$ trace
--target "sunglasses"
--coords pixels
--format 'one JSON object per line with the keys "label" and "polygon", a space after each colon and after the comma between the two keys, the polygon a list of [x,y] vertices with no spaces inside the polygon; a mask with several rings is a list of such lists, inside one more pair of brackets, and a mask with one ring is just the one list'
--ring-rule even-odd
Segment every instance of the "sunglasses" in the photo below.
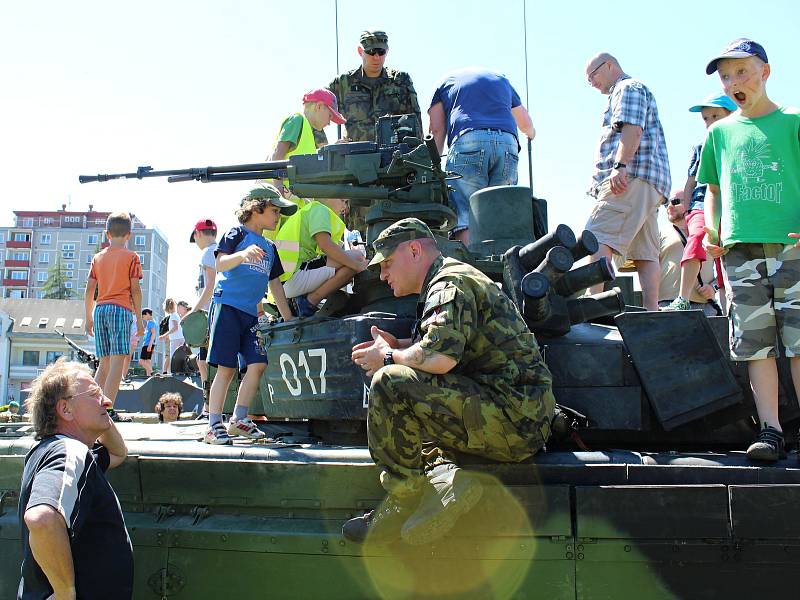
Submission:
{"label": "sunglasses", "polygon": [[670,205],[675,206],[680,205],[682,202],[683,201],[679,198],[675,197],[670,199],[669,202]]}
{"label": "sunglasses", "polygon": [[365,53],[371,56],[373,56],[377,54],[379,56],[384,56],[386,53],[386,49],[380,48],[374,48],[376,49],[366,50],[365,49]]}

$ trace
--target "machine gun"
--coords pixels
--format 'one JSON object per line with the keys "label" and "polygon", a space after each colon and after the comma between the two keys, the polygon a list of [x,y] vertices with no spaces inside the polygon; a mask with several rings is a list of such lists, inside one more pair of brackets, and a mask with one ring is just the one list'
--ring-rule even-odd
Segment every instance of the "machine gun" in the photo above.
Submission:
{"label": "machine gun", "polygon": [[54,329],[76,353],[79,361],[89,365],[95,372],[99,365],[99,359],[93,354],[88,352],[79,346],[72,340],[64,334],[64,332],[58,329]]}
{"label": "machine gun", "polygon": [[[455,215],[448,205],[446,180],[458,176],[441,170],[441,159],[432,136],[426,136],[423,143],[410,126],[406,115],[381,116],[376,127],[377,142],[355,142],[329,145],[310,155],[296,155],[282,161],[157,171],[148,166],[139,167],[133,172],[79,177],[80,183],[103,182],[118,179],[138,179],[166,177],[169,182],[194,181],[208,182],[277,179],[283,179],[293,194],[303,198],[347,198],[353,205],[373,207],[367,215],[367,243],[371,243],[382,228],[400,218],[413,215],[423,219],[433,228],[447,231],[456,223]],[[380,223],[384,226],[369,227]]]}

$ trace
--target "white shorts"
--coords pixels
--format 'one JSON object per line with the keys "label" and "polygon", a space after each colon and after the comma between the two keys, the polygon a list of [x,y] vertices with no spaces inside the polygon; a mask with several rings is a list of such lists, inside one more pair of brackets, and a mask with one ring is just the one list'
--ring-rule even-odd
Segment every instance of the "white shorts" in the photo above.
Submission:
{"label": "white shorts", "polygon": [[170,359],[174,355],[175,351],[185,343],[184,338],[176,338],[172,339],[169,339],[169,347]]}
{"label": "white shorts", "polygon": [[283,284],[285,294],[287,298],[291,298],[307,294],[317,289],[324,283],[335,275],[336,271],[333,267],[324,266],[319,268],[300,270],[296,271],[289,280]]}

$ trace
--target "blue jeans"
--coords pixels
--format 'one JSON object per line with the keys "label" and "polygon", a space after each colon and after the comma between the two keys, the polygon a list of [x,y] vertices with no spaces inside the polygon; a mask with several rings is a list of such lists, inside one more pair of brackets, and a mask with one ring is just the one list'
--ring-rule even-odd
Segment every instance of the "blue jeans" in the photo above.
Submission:
{"label": "blue jeans", "polygon": [[480,129],[469,131],[460,135],[449,149],[445,169],[459,174],[463,177],[448,182],[454,189],[449,196],[451,204],[456,212],[458,219],[454,232],[469,228],[469,198],[474,192],[487,187],[501,185],[513,185],[517,184],[518,150],[518,142],[516,137],[510,133],[494,129]]}

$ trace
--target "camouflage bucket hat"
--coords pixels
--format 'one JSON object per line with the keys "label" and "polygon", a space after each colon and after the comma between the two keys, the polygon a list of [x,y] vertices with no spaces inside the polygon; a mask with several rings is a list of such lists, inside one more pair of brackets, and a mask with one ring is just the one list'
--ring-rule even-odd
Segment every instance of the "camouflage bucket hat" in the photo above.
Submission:
{"label": "camouflage bucket hat", "polygon": [[372,245],[375,252],[374,256],[368,265],[369,268],[374,268],[389,257],[400,244],[410,240],[427,238],[434,239],[434,235],[426,224],[420,220],[415,218],[406,218],[394,223],[381,232]]}
{"label": "camouflage bucket hat", "polygon": [[378,30],[366,30],[361,33],[360,40],[361,46],[366,50],[371,50],[377,48],[388,49],[388,36],[384,31]]}

